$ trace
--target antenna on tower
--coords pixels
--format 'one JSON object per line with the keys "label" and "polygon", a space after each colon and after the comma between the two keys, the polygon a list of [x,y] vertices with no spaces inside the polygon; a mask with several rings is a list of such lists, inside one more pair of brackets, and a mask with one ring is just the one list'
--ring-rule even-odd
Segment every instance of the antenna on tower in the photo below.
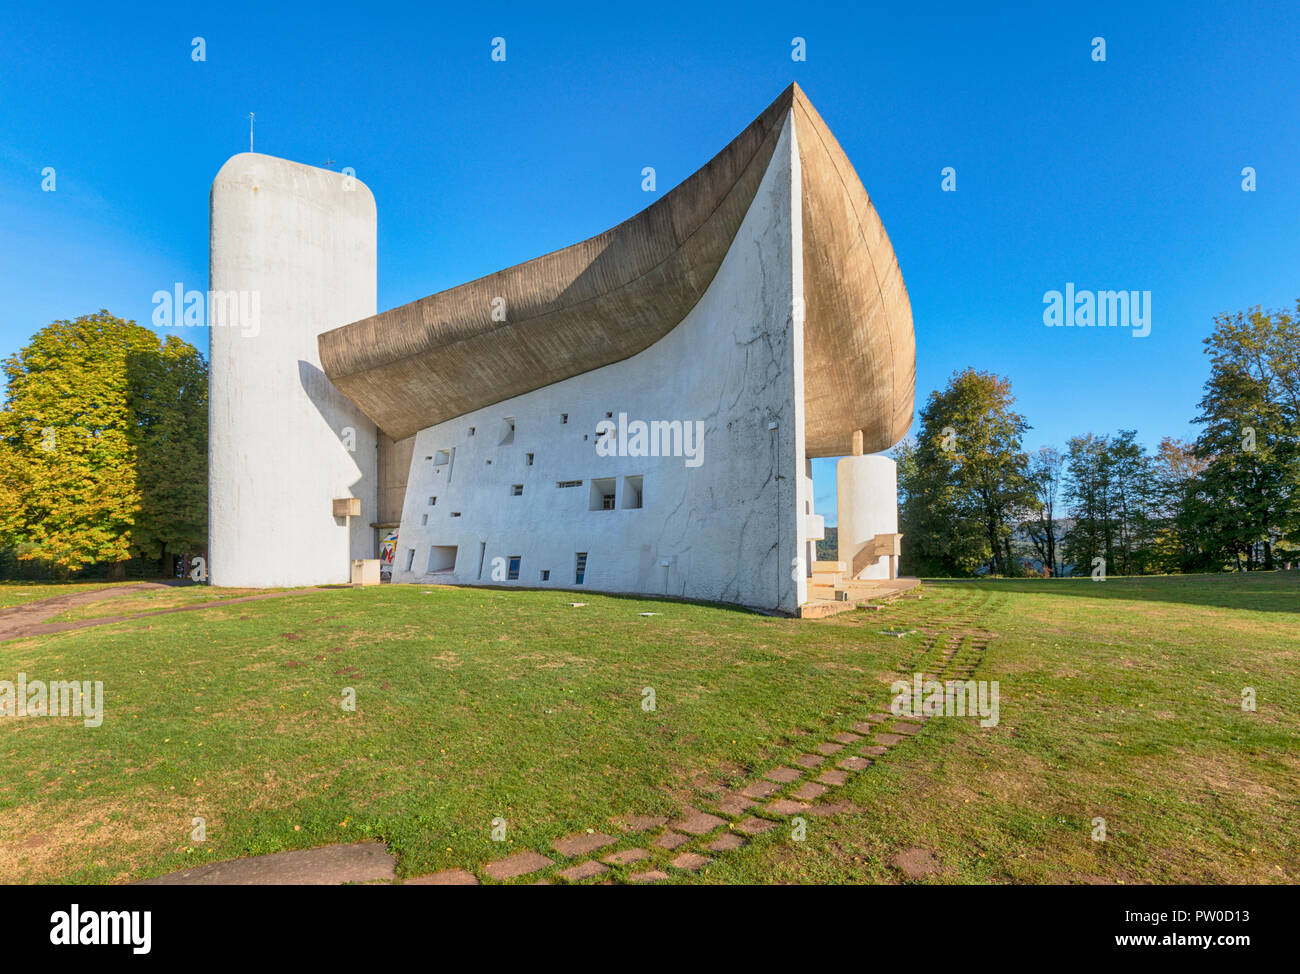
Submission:
{"label": "antenna on tower", "polygon": [[248,116],[250,119],[250,145],[249,152],[253,153],[254,129],[254,123],[255,115],[251,111]]}

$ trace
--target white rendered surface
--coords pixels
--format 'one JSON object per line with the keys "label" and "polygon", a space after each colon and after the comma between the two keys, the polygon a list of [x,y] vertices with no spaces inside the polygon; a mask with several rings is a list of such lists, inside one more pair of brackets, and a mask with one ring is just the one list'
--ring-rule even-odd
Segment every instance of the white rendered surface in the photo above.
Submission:
{"label": "white rendered surface", "polygon": [[[897,475],[895,461],[883,455],[844,456],[837,463],[838,559],[851,565],[855,556],[867,542],[879,534],[895,534],[898,529]],[[890,557],[881,555],[855,577],[867,579],[890,578]]]}
{"label": "white rendered surface", "polygon": [[[394,564],[394,582],[494,584],[669,595],[792,611],[806,599],[807,535],[817,519],[804,515],[811,498],[803,448],[802,269],[800,174],[793,127],[789,119],[753,203],[719,271],[699,303],[676,328],[653,346],[625,360],[424,429],[416,435]],[[685,457],[599,456],[596,427],[612,413],[611,421],[701,421],[704,429],[702,463],[688,467]],[[591,510],[593,479],[615,479],[615,510]],[[636,485],[626,478],[642,477],[643,507],[628,509]],[[587,552],[585,581],[575,585],[575,555]],[[520,556],[518,579],[504,578],[511,556]]]}
{"label": "white rendered surface", "polygon": [[[261,310],[257,328],[210,327],[209,578],[218,586],[276,587],[349,582],[351,559],[374,558],[376,435],[374,425],[334,388],[319,367],[316,336],[323,331],[376,313],[376,210],[369,188],[340,174],[260,154],[242,153],[228,160],[214,179],[211,193],[210,290],[257,293]],[[350,496],[361,498],[361,517],[345,519],[332,516],[332,499]]]}

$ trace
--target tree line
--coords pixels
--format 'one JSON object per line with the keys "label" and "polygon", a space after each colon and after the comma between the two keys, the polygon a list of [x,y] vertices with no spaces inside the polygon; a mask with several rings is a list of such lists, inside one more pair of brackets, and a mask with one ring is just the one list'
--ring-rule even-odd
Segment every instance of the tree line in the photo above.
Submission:
{"label": "tree line", "polygon": [[170,575],[169,555],[206,550],[207,497],[208,375],[206,362],[195,348],[174,335],[160,340],[154,331],[101,312],[45,326],[24,348],[0,363],[7,385],[0,417],[0,574],[65,576],[95,565],[106,567],[110,577],[124,577],[127,563],[134,559]]}
{"label": "tree line", "polygon": [[1266,312],[1259,308],[1216,316],[1212,334],[1204,340],[1211,367],[1194,422],[1201,430],[1193,442],[1166,437],[1150,452],[1132,429],[1075,435],[1061,449],[1045,447],[1030,455],[1022,446],[1030,425],[1018,411],[1008,379],[971,369],[954,374],[945,389],[933,392],[922,410],[917,434],[894,451],[898,463],[903,541],[902,570],[910,574],[938,576],[1105,573],[1126,575],[1231,570],[1271,570],[1281,561],[1300,561],[1300,300],[1293,311]]}

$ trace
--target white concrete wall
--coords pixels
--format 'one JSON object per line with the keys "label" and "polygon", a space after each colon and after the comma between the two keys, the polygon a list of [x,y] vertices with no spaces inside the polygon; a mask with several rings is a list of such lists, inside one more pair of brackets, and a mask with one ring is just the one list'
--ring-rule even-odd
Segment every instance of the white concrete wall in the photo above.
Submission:
{"label": "white concrete wall", "polygon": [[[838,560],[852,565],[854,557],[866,543],[879,534],[892,534],[898,532],[898,508],[896,463],[884,455],[843,456],[837,464]],[[890,558],[882,555],[856,576],[865,579],[890,577]]]}
{"label": "white concrete wall", "polygon": [[[443,582],[574,588],[575,553],[589,553],[583,589],[670,595],[793,611],[806,597],[804,553],[809,521],[802,513],[812,494],[804,475],[800,185],[793,125],[788,121],[758,193],[711,286],[683,322],[655,345],[628,359],[423,430],[416,436],[394,567],[394,582]],[[704,422],[702,465],[688,468],[683,457],[601,457],[596,450],[596,427],[610,413],[632,420]],[[616,478],[617,509],[589,511],[593,478]],[[427,573],[432,547],[457,549],[454,572]],[[493,579],[493,559],[522,556],[518,581]],[[625,509],[628,476],[643,477],[643,508]],[[513,442],[502,446],[507,417],[515,419]],[[581,487],[557,488],[557,482],[579,480]],[[523,484],[522,496],[511,496],[513,484]],[[439,451],[448,451],[448,463],[438,464]]]}
{"label": "white concrete wall", "polygon": [[[261,301],[258,329],[210,326],[210,484],[209,576],[214,585],[264,587],[348,582],[351,558],[375,557],[372,522],[376,513],[376,428],[333,387],[318,365],[317,334],[376,313],[376,209],[368,187],[341,174],[247,152],[230,158],[213,181],[210,207],[210,290],[255,292]],[[349,521],[332,517],[333,498],[360,497],[362,515]],[[348,427],[355,432],[354,451],[348,451],[343,438]]]}

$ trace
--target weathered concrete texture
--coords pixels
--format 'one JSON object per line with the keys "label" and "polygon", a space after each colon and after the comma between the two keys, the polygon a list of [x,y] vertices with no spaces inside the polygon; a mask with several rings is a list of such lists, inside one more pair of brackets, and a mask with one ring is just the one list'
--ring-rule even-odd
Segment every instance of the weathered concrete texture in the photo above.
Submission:
{"label": "weathered concrete texture", "polygon": [[[799,185],[797,143],[788,117],[767,170],[716,276],[680,326],[634,357],[476,411],[417,433],[394,570],[394,581],[575,587],[577,553],[587,554],[582,588],[676,596],[794,611],[806,595],[805,572],[792,570],[806,557],[806,468],[802,437],[801,323],[797,312]],[[685,456],[602,456],[597,453],[597,424],[630,421],[678,421],[703,428],[698,466]],[[599,480],[608,483],[615,509],[601,509]],[[517,579],[508,578],[510,559],[520,557]]]}
{"label": "weathered concrete texture", "polygon": [[214,863],[142,881],[137,885],[332,885],[392,880],[396,878],[395,861],[381,842],[363,842],[353,844],[279,853]]}
{"label": "weathered concrete texture", "polygon": [[867,452],[886,449],[904,435],[911,421],[915,366],[911,311],[899,268],[878,215],[845,154],[803,92],[793,84],[726,148],[685,182],[637,215],[598,237],[321,335],[321,357],[328,375],[389,435],[396,438],[639,354],[673,330],[708,289],[750,208],[784,127],[792,122],[800,155],[801,221],[807,228],[798,243],[806,278],[807,353],[799,405],[807,404],[808,456],[847,455],[853,432],[864,430]]}
{"label": "weathered concrete texture", "polygon": [[[211,190],[210,287],[215,292],[240,292],[248,308],[257,300],[257,320],[210,326],[210,503],[209,574],[213,585],[276,587],[348,582],[350,559],[374,557],[376,430],[365,414],[338,391],[320,369],[317,339],[320,331],[376,312],[376,210],[371,192],[354,178],[260,154],[244,153],[232,157],[217,174]],[[333,498],[360,497],[362,514],[349,520],[332,516]]]}

